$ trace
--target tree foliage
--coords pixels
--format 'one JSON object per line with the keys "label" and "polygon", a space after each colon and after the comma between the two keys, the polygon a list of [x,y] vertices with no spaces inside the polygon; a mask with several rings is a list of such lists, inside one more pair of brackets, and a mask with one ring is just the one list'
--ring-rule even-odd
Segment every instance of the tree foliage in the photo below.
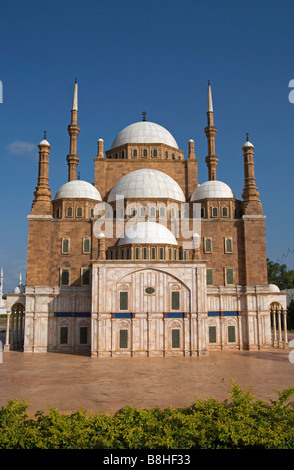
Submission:
{"label": "tree foliage", "polygon": [[[268,283],[277,285],[281,290],[292,289],[294,288],[294,270],[288,270],[286,265],[284,264],[275,263],[267,259],[268,279]],[[294,329],[294,300],[291,301],[287,308],[287,327],[290,331]]]}
{"label": "tree foliage", "polygon": [[138,409],[128,405],[112,416],[101,414],[87,414],[83,408],[69,415],[60,414],[56,408],[50,408],[47,414],[41,411],[37,412],[33,418],[29,418],[27,412],[29,403],[16,400],[9,400],[6,406],[0,409],[0,449],[202,449],[240,449],[244,448],[265,449],[294,449],[294,408],[293,404],[294,388],[289,388],[279,393],[277,400],[267,403],[257,399],[250,391],[243,391],[234,381],[227,399],[220,403],[213,398],[205,400],[197,400],[188,407],[173,408]]}
{"label": "tree foliage", "polygon": [[294,270],[288,270],[287,265],[283,264],[276,263],[267,259],[268,279],[269,284],[274,284],[278,286],[282,290],[294,288]]}

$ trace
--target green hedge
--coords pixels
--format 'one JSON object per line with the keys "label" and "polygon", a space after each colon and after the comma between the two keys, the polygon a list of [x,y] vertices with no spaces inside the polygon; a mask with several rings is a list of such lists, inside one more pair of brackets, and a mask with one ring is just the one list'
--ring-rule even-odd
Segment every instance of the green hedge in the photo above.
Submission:
{"label": "green hedge", "polygon": [[6,406],[0,409],[0,449],[154,449],[240,449],[244,448],[265,449],[294,449],[294,408],[292,398],[294,394],[294,388],[289,388],[281,392],[277,392],[278,398],[268,403],[256,399],[250,391],[243,391],[235,382],[229,392],[229,397],[220,403],[213,398],[193,402],[191,406],[174,409],[170,407],[163,409],[137,409],[128,405],[113,416],[102,414],[87,414],[83,408],[69,415],[60,414],[57,409],[50,408],[46,414],[40,410],[30,419],[27,414],[28,402],[21,402],[17,400],[9,400]]}

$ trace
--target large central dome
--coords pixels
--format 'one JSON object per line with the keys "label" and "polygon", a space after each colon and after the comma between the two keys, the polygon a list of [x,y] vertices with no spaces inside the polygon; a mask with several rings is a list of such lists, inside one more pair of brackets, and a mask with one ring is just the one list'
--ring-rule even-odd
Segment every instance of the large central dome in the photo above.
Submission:
{"label": "large central dome", "polygon": [[177,143],[171,133],[161,126],[155,123],[150,122],[146,121],[141,121],[130,125],[124,128],[117,136],[113,142],[111,148],[115,148],[125,144],[132,143],[160,144],[161,143],[178,149]]}
{"label": "large central dome", "polygon": [[163,244],[178,245],[177,241],[171,231],[161,224],[149,221],[144,222],[140,222],[129,227],[123,235],[119,240],[118,245],[135,244]]}
{"label": "large central dome", "polygon": [[116,201],[116,197],[121,198],[122,196],[127,199],[136,199],[140,198],[147,199],[153,198],[154,199],[169,199],[181,202],[185,202],[185,197],[183,191],[176,181],[168,175],[160,171],[152,169],[139,169],[131,172],[122,177],[115,185],[110,192],[108,198],[108,202]]}

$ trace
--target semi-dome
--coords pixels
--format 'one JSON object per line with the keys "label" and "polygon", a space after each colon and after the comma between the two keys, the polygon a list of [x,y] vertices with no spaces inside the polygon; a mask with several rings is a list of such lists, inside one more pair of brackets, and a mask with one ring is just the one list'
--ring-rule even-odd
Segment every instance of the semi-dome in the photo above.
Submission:
{"label": "semi-dome", "polygon": [[128,228],[123,235],[119,240],[118,245],[137,244],[160,244],[177,245],[177,241],[171,231],[161,224],[149,221],[137,223]]}
{"label": "semi-dome", "polygon": [[65,198],[83,198],[96,200],[101,202],[101,196],[98,190],[91,184],[85,181],[81,180],[74,180],[64,184],[57,192],[55,196],[55,200]]}
{"label": "semi-dome", "polygon": [[160,144],[161,143],[176,148],[178,148],[177,142],[168,130],[161,126],[155,123],[146,121],[141,121],[132,124],[124,128],[117,136],[114,140],[111,149],[125,144],[132,143]]}
{"label": "semi-dome", "polygon": [[159,199],[163,198],[175,200],[181,202],[185,202],[185,197],[183,191],[175,180],[166,174],[160,171],[152,169],[139,169],[131,172],[121,178],[115,185],[110,192],[108,198],[108,202],[116,201],[116,196],[127,198],[143,198],[147,199],[154,198]]}
{"label": "semi-dome", "polygon": [[202,199],[211,198],[231,198],[238,199],[235,193],[226,183],[219,181],[214,180],[212,181],[208,181],[203,183],[196,188],[193,193],[191,197],[191,201],[194,201]]}
{"label": "semi-dome", "polygon": [[272,293],[280,292],[280,290],[278,286],[274,284],[269,284],[269,291]]}

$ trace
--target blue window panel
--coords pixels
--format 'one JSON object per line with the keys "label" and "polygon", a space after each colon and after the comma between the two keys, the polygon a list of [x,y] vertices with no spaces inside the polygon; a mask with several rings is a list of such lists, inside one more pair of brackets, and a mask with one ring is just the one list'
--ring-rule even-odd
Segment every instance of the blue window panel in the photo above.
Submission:
{"label": "blue window panel", "polygon": [[[238,312],[236,311],[226,311],[228,312],[223,312],[223,315],[226,316],[238,316]],[[220,316],[221,314],[221,312],[208,312],[208,316]]]}
{"label": "blue window panel", "polygon": [[167,318],[182,318],[184,317],[184,313],[168,313],[166,314]]}
{"label": "blue window panel", "polygon": [[72,312],[57,312],[56,315],[58,317],[72,317]]}
{"label": "blue window panel", "polygon": [[132,318],[132,314],[130,313],[116,313],[114,314],[115,318]]}
{"label": "blue window panel", "polygon": [[80,312],[73,314],[77,317],[91,317],[91,313],[89,312]]}

